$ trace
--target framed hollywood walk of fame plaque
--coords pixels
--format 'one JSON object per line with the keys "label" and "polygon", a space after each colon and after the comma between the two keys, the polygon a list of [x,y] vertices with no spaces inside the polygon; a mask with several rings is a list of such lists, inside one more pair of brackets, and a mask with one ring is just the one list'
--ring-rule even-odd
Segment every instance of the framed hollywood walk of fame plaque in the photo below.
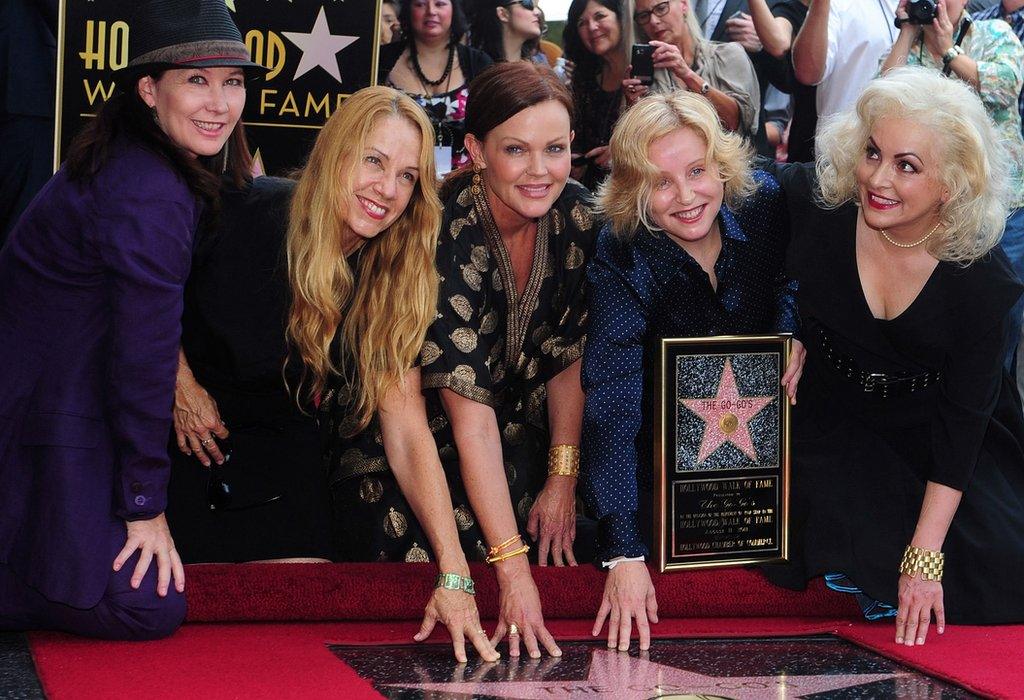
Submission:
{"label": "framed hollywood walk of fame plaque", "polygon": [[780,383],[790,355],[791,337],[787,335],[727,336],[662,340],[655,420],[655,535],[660,570],[777,562],[786,559],[789,479],[789,402]]}

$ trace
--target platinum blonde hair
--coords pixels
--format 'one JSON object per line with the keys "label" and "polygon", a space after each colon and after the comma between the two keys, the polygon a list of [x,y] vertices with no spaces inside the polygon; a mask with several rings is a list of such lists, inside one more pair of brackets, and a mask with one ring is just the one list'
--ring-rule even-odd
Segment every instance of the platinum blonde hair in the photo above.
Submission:
{"label": "platinum blonde hair", "polygon": [[[695,55],[701,55],[706,53],[709,42],[706,38],[698,20],[692,9],[690,0],[686,0],[686,5],[683,16],[684,22],[694,46]],[[644,28],[631,20],[636,0],[630,0],[626,6],[629,11],[629,15],[624,15],[624,24],[628,22],[631,28],[640,36],[649,39]],[[658,4],[659,0],[655,0],[651,6]],[[625,34],[623,42],[628,50],[629,44],[625,44]]]}
{"label": "platinum blonde hair", "polygon": [[724,200],[729,207],[735,208],[756,191],[757,186],[752,174],[752,149],[744,139],[735,133],[724,131],[714,108],[704,97],[683,90],[678,90],[670,93],[650,95],[640,100],[616,124],[610,142],[610,152],[613,165],[611,174],[599,188],[597,198],[597,210],[610,220],[614,233],[621,238],[630,239],[640,224],[651,230],[659,230],[649,218],[650,200],[660,170],[650,162],[648,152],[652,142],[681,128],[692,129],[707,145],[707,160],[716,166],[719,178],[724,185]]}
{"label": "platinum blonde hair", "polygon": [[935,177],[949,192],[949,199],[939,207],[942,230],[926,245],[929,252],[940,260],[967,264],[983,256],[998,244],[1004,229],[1012,194],[1008,151],[978,95],[960,80],[945,77],[935,70],[919,67],[901,67],[890,71],[867,86],[852,109],[828,118],[820,129],[816,141],[816,168],[822,204],[832,208],[857,199],[859,191],[856,172],[873,129],[882,118],[905,120],[928,132],[936,144],[939,157]]}

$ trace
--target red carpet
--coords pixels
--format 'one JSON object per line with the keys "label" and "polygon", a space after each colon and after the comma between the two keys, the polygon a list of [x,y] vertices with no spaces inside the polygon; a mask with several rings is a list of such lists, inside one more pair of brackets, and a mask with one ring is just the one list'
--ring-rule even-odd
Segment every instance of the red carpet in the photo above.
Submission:
{"label": "red carpet", "polygon": [[[190,622],[369,620],[409,620],[421,615],[437,574],[433,564],[276,564],[272,565],[201,565],[188,567],[186,574]],[[818,582],[807,591],[798,593],[774,587],[755,571],[740,568],[653,576],[662,617],[749,617],[776,616],[854,617],[858,610],[852,596],[834,593]],[[606,575],[591,565],[568,569],[534,567],[534,579],[540,592],[546,617],[566,619],[591,618],[599,607]],[[477,586],[477,603],[483,618],[497,617],[497,588],[494,575],[485,564],[472,565],[472,574]]]}
{"label": "red carpet", "polygon": [[[410,643],[431,587],[429,565],[251,565],[188,567],[190,623],[220,621],[232,624],[188,624],[171,639],[147,643],[92,642],[52,632],[31,635],[33,655],[48,698],[144,697],[148,699],[203,697],[232,698],[335,698],[343,688],[346,700],[378,696],[368,684],[326,650],[326,643],[391,644]],[[932,635],[924,647],[908,648],[894,645],[892,623],[860,623],[849,597],[816,586],[802,594],[773,588],[756,572],[735,569],[677,574],[657,578],[662,622],[652,628],[657,637],[787,636],[831,632],[911,666],[992,697],[1021,697],[1024,686],[1024,626],[988,627],[948,627],[945,636]],[[589,639],[590,620],[600,595],[603,575],[588,566],[576,570],[534,569],[550,629],[560,639]],[[480,608],[487,619],[494,616],[496,600],[492,573],[475,570]],[[432,639],[446,641],[446,633],[438,630]],[[347,621],[290,623],[326,619]],[[255,620],[272,620],[279,624],[258,624]]]}

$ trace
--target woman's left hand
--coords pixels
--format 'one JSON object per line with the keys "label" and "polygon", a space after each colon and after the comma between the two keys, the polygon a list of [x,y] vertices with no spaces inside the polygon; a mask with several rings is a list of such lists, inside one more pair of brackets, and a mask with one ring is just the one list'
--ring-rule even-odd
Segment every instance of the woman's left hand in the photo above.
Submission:
{"label": "woman's left hand", "polygon": [[474,597],[462,591],[457,591],[436,587],[426,607],[421,628],[414,637],[414,641],[421,642],[428,638],[437,623],[441,622],[448,630],[451,637],[456,659],[461,663],[467,662],[465,639],[470,640],[484,661],[492,662],[500,659],[500,654],[495,650],[481,624]]}
{"label": "woman's left hand", "polygon": [[540,645],[553,657],[561,656],[561,652],[554,639],[544,624],[539,594],[524,556],[521,561],[510,560],[498,564],[499,600],[499,618],[491,643],[495,648],[502,638],[508,635],[509,655],[518,658],[520,651],[520,641],[522,641],[530,658],[541,658]]}
{"label": "woman's left hand", "polygon": [[940,581],[933,581],[901,574],[898,586],[898,612],[896,620],[896,643],[911,646],[925,644],[932,613],[935,613],[937,632],[943,635],[945,624],[942,585]]}
{"label": "woman's left hand", "polygon": [[547,566],[549,552],[555,566],[577,566],[573,553],[573,544],[575,537],[575,501],[576,477],[553,475],[548,477],[544,487],[538,496],[529,514],[527,522],[527,531],[538,545],[538,561],[541,566]]}
{"label": "woman's left hand", "polygon": [[929,51],[935,55],[941,56],[953,46],[954,22],[949,16],[945,0],[937,0],[936,7],[936,15],[933,23],[929,25],[922,25],[922,31],[925,44]]}
{"label": "woman's left hand", "polygon": [[801,377],[806,358],[806,350],[801,341],[794,339],[792,342],[792,347],[788,365],[786,371],[781,380],[781,385],[786,387],[786,392],[792,405],[796,405],[797,386]]}

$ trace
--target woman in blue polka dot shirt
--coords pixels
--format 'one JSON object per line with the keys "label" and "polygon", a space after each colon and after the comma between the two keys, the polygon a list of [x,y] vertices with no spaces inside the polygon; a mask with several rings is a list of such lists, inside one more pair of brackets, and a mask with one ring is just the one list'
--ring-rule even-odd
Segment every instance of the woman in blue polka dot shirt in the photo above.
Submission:
{"label": "woman in blue polka dot shirt", "polygon": [[[634,619],[643,649],[649,648],[649,621],[657,621],[656,597],[644,559],[649,551],[640,524],[648,525],[653,496],[650,481],[653,442],[652,397],[656,352],[660,338],[795,331],[798,322],[794,299],[795,286],[783,273],[788,220],[784,198],[777,182],[768,174],[751,170],[752,152],[739,136],[724,132],[713,106],[697,94],[681,91],[644,98],[617,123],[610,145],[614,170],[599,192],[598,205],[609,221],[599,236],[597,251],[588,269],[591,292],[590,326],[584,358],[583,493],[599,520],[599,554],[609,573],[593,632],[596,636],[609,618],[608,646],[628,649]],[[793,401],[805,353],[801,343],[794,342],[793,357],[782,381]]]}

